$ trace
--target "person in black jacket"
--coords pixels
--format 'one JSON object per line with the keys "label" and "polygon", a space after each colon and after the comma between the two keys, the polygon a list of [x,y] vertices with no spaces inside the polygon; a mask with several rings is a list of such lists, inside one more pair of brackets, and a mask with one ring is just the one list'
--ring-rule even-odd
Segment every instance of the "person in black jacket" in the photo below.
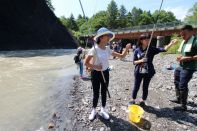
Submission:
{"label": "person in black jacket", "polygon": [[[153,59],[155,55],[161,52],[165,52],[169,47],[178,42],[176,41],[178,40],[174,40],[169,43],[165,48],[158,48],[151,46],[149,46],[148,52],[147,49],[150,39],[150,35],[148,34],[142,34],[139,39],[138,42],[138,47],[134,52],[133,62],[135,66],[134,74],[135,78],[134,86],[132,94],[132,100],[128,103],[130,104],[134,104],[137,102],[136,99],[139,88],[142,81],[143,79],[143,92],[141,100],[139,101],[141,106],[143,106],[145,105],[145,101],[147,98],[148,94],[148,90],[149,84],[151,80],[155,73],[155,71],[153,63]],[[146,54],[147,52],[147,56]]]}

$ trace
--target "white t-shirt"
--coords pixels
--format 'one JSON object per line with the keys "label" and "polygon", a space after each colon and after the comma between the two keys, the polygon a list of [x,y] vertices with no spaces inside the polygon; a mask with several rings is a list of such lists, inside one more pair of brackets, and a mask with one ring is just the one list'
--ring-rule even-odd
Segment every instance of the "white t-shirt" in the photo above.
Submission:
{"label": "white t-shirt", "polygon": [[[113,50],[111,50],[109,46],[105,46],[107,47],[104,49],[99,48],[96,44],[95,46],[95,50],[93,46],[89,51],[88,55],[91,56],[93,56],[93,64],[96,65],[100,65],[101,63],[102,67],[102,71],[106,70],[109,66],[109,61],[108,61],[110,57],[110,56],[113,52]],[[95,51],[96,48],[96,52]],[[97,52],[97,54],[95,53]]]}

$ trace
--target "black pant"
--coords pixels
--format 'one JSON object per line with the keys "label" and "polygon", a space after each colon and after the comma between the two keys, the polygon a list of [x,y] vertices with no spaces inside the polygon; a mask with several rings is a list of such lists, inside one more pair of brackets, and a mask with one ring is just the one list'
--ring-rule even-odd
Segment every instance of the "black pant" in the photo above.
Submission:
{"label": "black pant", "polygon": [[184,69],[180,67],[176,68],[176,69],[174,73],[174,80],[175,88],[179,90],[188,90],[188,84],[191,79],[194,72],[194,70],[190,70]]}
{"label": "black pant", "polygon": [[98,71],[94,70],[91,72],[91,76],[92,80],[91,78],[93,89],[93,108],[96,108],[97,106],[98,101],[99,97],[99,93],[100,89],[101,86],[101,91],[102,103],[102,107],[105,107],[106,103],[106,98],[107,90],[109,82],[109,71],[107,70],[103,71],[104,76],[106,81],[106,82],[105,84],[102,76],[101,71]]}
{"label": "black pant", "polygon": [[139,91],[140,86],[142,79],[143,81],[143,90],[142,99],[145,100],[147,99],[148,93],[148,89],[150,81],[152,77],[152,76],[147,75],[149,74],[144,74],[136,73],[135,75],[135,79],[134,88],[132,94],[133,99],[136,99],[138,91]]}

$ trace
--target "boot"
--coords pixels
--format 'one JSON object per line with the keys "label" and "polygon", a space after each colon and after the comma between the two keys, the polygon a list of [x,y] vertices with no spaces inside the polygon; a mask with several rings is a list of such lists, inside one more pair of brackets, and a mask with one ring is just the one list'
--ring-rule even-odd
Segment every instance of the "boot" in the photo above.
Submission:
{"label": "boot", "polygon": [[181,91],[180,92],[180,98],[181,106],[178,107],[174,107],[174,110],[177,111],[186,111],[187,109],[187,105],[186,107],[188,95],[188,90],[183,90]]}
{"label": "boot", "polygon": [[175,88],[176,98],[172,100],[169,101],[179,104],[181,104],[180,99],[180,92],[178,88]]}

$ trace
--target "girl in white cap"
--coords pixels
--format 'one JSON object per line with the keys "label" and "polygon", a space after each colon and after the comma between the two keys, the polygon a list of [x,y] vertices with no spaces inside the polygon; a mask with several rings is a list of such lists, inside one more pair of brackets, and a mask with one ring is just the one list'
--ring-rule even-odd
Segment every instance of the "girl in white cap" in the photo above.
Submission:
{"label": "girl in white cap", "polygon": [[[122,58],[126,56],[127,52],[131,46],[130,44],[127,44],[125,49],[122,54],[115,52],[114,51],[110,49],[111,48],[105,45],[109,44],[107,43],[114,39],[115,35],[114,33],[110,31],[106,28],[103,27],[98,30],[96,35],[94,38],[95,42],[96,42],[95,46],[91,48],[85,60],[85,64],[87,67],[92,69],[91,74],[92,79],[91,80],[93,88],[93,108],[90,115],[89,116],[89,120],[93,120],[95,117],[97,113],[96,114],[96,109],[99,97],[99,91],[101,86],[101,95],[102,99],[101,116],[105,119],[109,119],[109,115],[106,110],[105,108],[106,104],[106,100],[107,90],[109,82],[109,72],[108,67],[109,69],[109,63],[108,58],[109,60],[110,55]],[[104,76],[102,76],[102,71],[103,73]],[[105,82],[104,80],[105,78]]]}

